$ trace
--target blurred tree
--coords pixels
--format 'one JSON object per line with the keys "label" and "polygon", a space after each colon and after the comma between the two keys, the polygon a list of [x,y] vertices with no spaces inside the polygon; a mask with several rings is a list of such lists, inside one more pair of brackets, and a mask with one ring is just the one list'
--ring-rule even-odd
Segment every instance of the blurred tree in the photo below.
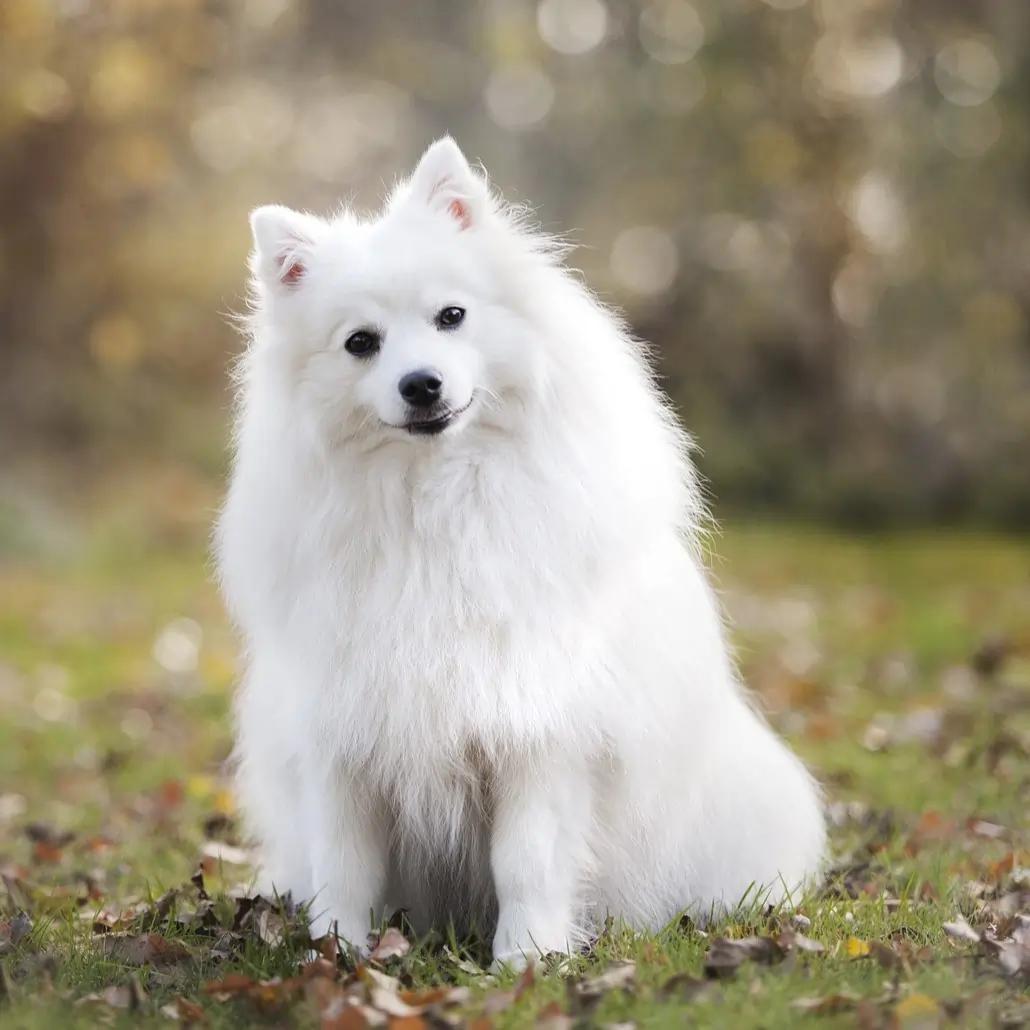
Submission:
{"label": "blurred tree", "polygon": [[237,345],[222,314],[241,307],[247,207],[270,200],[329,210],[341,195],[370,202],[435,134],[452,131],[513,200],[534,200],[545,228],[576,226],[577,260],[605,298],[626,306],[639,332],[659,345],[667,386],[703,446],[702,465],[722,503],[873,522],[911,518],[969,518],[1030,524],[1030,216],[1030,6],[1022,0],[490,0],[476,5],[392,0],[4,0],[0,14],[0,428],[7,443],[111,461],[121,448],[218,453],[227,357]]}

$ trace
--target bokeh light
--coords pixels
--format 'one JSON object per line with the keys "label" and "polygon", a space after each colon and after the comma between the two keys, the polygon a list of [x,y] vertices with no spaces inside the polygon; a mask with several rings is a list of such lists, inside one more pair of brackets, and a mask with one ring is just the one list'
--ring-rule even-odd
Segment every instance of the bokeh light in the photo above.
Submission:
{"label": "bokeh light", "polygon": [[[777,489],[777,504],[819,513],[868,497],[905,512],[933,511],[946,503],[999,517],[1030,506],[1030,479],[1012,450],[1027,431],[1030,223],[1026,174],[1030,5],[1012,0],[942,5],[908,0],[490,0],[480,5],[235,0],[232,4],[15,0],[0,4],[0,318],[0,440],[28,440],[45,449],[158,448],[189,468],[220,469],[228,365],[241,344],[227,316],[245,310],[249,209],[267,201],[330,213],[344,201],[371,210],[433,137],[450,132],[507,198],[530,206],[547,231],[567,232],[584,277],[656,346],[667,386],[704,445],[704,470],[718,496],[768,497],[768,469],[798,455]],[[174,519],[198,494],[179,467],[175,496],[154,518]],[[830,440],[863,460],[841,464],[822,446]],[[934,429],[914,455],[908,424]]]}
{"label": "bokeh light", "polygon": [[541,0],[537,12],[537,24],[542,39],[552,48],[562,54],[573,55],[585,54],[599,46],[605,38],[608,21],[608,10],[603,0]]}
{"label": "bokeh light", "polygon": [[674,242],[666,232],[659,228],[648,226],[635,226],[622,231],[616,238],[612,246],[610,262],[613,275],[625,287],[634,293],[647,296],[658,294],[669,288],[675,277],[678,267],[678,253]]}

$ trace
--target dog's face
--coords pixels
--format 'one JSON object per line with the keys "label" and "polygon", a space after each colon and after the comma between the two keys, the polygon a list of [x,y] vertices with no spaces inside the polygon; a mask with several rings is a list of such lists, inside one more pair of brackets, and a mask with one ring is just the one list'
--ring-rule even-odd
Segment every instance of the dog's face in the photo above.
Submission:
{"label": "dog's face", "polygon": [[373,445],[388,440],[452,437],[475,423],[502,425],[519,409],[518,398],[534,388],[540,372],[532,355],[533,332],[520,314],[511,276],[505,273],[505,233],[511,232],[494,208],[486,183],[472,171],[455,144],[448,139],[434,144],[379,219],[363,223],[346,214],[330,222],[275,206],[258,209],[251,217],[255,246],[251,264],[257,281],[261,323],[272,328],[270,344],[299,401],[312,413],[330,443],[358,442]]}

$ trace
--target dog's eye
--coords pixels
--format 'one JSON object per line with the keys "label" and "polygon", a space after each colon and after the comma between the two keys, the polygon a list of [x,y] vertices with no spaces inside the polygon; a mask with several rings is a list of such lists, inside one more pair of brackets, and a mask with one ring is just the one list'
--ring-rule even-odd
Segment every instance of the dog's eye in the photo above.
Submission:
{"label": "dog's eye", "polygon": [[442,309],[436,316],[435,321],[436,326],[440,329],[453,329],[460,325],[463,321],[466,313],[464,308],[454,306],[450,306]]}
{"label": "dog's eye", "polygon": [[346,351],[357,357],[367,357],[379,350],[380,340],[378,334],[368,330],[360,330],[351,334],[347,339],[344,345]]}

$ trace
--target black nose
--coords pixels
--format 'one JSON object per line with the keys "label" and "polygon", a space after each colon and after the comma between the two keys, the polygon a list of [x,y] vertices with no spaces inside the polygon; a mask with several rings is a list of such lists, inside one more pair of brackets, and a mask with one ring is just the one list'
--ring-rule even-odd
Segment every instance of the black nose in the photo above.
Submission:
{"label": "black nose", "polygon": [[421,369],[404,375],[399,381],[398,389],[403,399],[410,405],[414,407],[427,408],[438,402],[440,398],[443,382],[441,375],[433,369]]}

